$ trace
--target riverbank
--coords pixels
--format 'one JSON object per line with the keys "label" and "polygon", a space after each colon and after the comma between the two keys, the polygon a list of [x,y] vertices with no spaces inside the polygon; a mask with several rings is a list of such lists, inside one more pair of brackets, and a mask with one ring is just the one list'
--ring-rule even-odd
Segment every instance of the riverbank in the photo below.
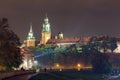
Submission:
{"label": "riverbank", "polygon": [[30,77],[32,78],[28,80],[49,80],[47,79],[52,80],[103,80],[102,76],[103,78],[102,74],[96,74],[91,71],[87,70],[85,71],[81,71],[83,70],[79,71],[75,70],[76,71],[70,70],[66,70],[68,71],[49,71],[51,72],[47,71],[49,72],[40,73],[32,77]]}
{"label": "riverbank", "polygon": [[21,70],[17,70],[15,71],[8,71],[0,72],[0,80],[11,77],[19,75],[23,75],[28,74],[35,73],[35,70],[23,70],[25,71]]}

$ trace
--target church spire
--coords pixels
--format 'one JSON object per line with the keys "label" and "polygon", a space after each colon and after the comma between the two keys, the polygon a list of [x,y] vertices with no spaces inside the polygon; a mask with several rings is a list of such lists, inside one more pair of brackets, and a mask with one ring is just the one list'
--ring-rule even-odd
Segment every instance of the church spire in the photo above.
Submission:
{"label": "church spire", "polygon": [[47,24],[45,25],[49,24],[49,20],[47,14],[45,15],[44,24]]}
{"label": "church spire", "polygon": [[48,17],[46,12],[45,18],[49,18]]}
{"label": "church spire", "polygon": [[49,20],[47,14],[46,15],[44,19],[43,27],[42,32],[46,32],[51,33],[51,30]]}
{"label": "church spire", "polygon": [[30,32],[33,33],[32,27],[32,23],[30,23]]}
{"label": "church spire", "polygon": [[30,31],[29,31],[27,39],[30,40],[31,39],[35,39],[32,28],[32,23],[30,23]]}
{"label": "church spire", "polygon": [[28,47],[29,47],[33,46],[34,48],[35,44],[35,39],[32,28],[32,23],[30,23],[30,28],[27,38],[26,42],[27,40],[26,45]]}

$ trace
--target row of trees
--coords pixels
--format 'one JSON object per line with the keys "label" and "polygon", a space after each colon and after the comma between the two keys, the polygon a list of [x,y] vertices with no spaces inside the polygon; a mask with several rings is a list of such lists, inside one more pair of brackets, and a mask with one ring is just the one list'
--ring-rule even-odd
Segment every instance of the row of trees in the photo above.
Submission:
{"label": "row of trees", "polygon": [[95,36],[94,38],[93,36],[90,42],[90,44],[93,43],[92,45],[94,45],[95,49],[96,49],[101,52],[100,50],[103,49],[103,53],[106,53],[108,51],[106,50],[111,50],[112,54],[113,52],[117,47],[117,39],[114,37],[110,37],[107,35],[104,36],[98,37]]}
{"label": "row of trees", "polygon": [[20,53],[20,48],[19,50],[20,42],[19,37],[11,30],[9,30],[8,20],[5,18],[4,18],[0,20],[0,70],[11,70],[11,69],[19,67],[19,66],[22,62],[22,55]]}
{"label": "row of trees", "polygon": [[112,66],[110,62],[109,57],[107,54],[100,53],[99,51],[95,50],[90,50],[88,51],[86,50],[80,53],[78,52],[76,52],[75,53],[63,51],[62,53],[62,50],[60,54],[60,52],[58,53],[53,53],[47,54],[37,57],[37,59],[39,62],[41,64],[45,66],[47,65],[50,66],[54,66],[55,63],[59,63],[60,65],[65,67],[68,68],[73,67],[73,68],[77,67],[77,64],[80,63],[82,63],[80,64],[84,67],[91,66],[93,67],[93,71],[97,73],[107,73],[111,72],[112,68]]}
{"label": "row of trees", "polygon": [[111,50],[112,53],[113,51],[117,46],[116,41],[117,43],[116,38],[112,37],[104,36],[100,37],[92,37],[89,42],[86,43],[82,42],[77,43],[79,44],[72,45],[68,47],[64,46],[60,47],[58,47],[55,45],[45,45],[34,48],[30,48],[34,50],[32,51],[35,51],[35,59],[37,59],[38,60],[40,64],[45,65],[53,66],[55,62],[56,63],[60,63],[62,65],[67,66],[65,67],[72,66],[76,66],[77,63],[82,63],[84,67],[85,66],[91,66],[92,64],[93,68],[93,71],[99,73],[106,73],[110,72],[112,68],[111,64],[109,60],[109,56],[107,54],[103,54],[101,53],[105,53],[108,51],[106,50]]}

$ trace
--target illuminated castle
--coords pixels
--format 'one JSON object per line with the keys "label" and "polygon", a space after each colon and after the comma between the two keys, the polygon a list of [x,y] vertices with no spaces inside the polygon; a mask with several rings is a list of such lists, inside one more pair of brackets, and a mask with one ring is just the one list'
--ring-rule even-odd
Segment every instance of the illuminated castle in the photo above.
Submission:
{"label": "illuminated castle", "polygon": [[[59,46],[64,45],[68,45],[75,44],[80,41],[80,38],[64,38],[64,36],[62,32],[59,32],[57,36],[54,37],[56,38],[51,38],[51,29],[48,17],[46,16],[44,20],[44,21],[41,33],[41,38],[39,42],[38,44],[37,42],[37,45],[41,45],[52,44],[57,44]],[[35,39],[32,28],[32,25],[30,25],[30,30],[28,34],[27,40],[25,41],[26,47],[30,47],[33,46],[34,48],[35,44],[35,41],[36,43]]]}
{"label": "illuminated castle", "polygon": [[[27,40],[25,42],[26,47],[32,47],[30,46],[36,47],[34,46],[39,45],[54,44],[58,46],[58,47],[63,46],[67,46],[71,45],[76,44],[79,42],[81,42],[86,43],[90,41],[91,37],[76,38],[64,38],[64,34],[61,32],[58,33],[57,36],[56,36],[53,38],[51,38],[51,34],[52,34],[50,25],[49,20],[46,14],[46,17],[45,17],[41,32],[41,38],[39,42],[40,43],[36,43],[32,28],[32,23],[30,26],[30,30],[28,34]],[[120,52],[120,48],[119,44],[120,46],[120,41],[117,40],[118,49],[117,47],[115,51],[116,52]]]}
{"label": "illuminated castle", "polygon": [[[64,38],[64,34],[61,32],[60,32],[53,38],[51,38],[51,34],[52,34],[50,25],[48,17],[46,16],[44,20],[44,21],[41,32],[41,39],[38,41],[35,40],[34,34],[32,28],[32,24],[30,24],[30,30],[27,37],[27,40],[25,40],[23,49],[20,51],[24,53],[24,58],[23,62],[25,62],[20,66],[22,66],[26,69],[33,68],[31,67],[35,65],[34,57],[34,53],[27,47],[35,47],[37,45],[41,45],[54,44],[58,46],[56,47],[67,46],[68,46],[79,43],[80,42],[85,43],[85,44],[89,42],[90,41],[92,37],[75,38]],[[117,45],[118,47],[113,51],[116,53],[120,53],[120,39],[118,39],[117,41]],[[97,37],[103,38],[106,36],[98,36]]]}

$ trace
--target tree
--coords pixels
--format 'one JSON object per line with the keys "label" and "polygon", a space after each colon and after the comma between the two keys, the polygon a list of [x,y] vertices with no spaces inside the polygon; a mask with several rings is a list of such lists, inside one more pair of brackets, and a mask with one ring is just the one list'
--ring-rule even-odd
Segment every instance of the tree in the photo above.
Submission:
{"label": "tree", "polygon": [[109,37],[109,41],[108,45],[109,43],[109,49],[111,50],[112,54],[113,52],[117,47],[117,42],[116,38],[112,37],[110,39]]}
{"label": "tree", "polygon": [[115,37],[111,37],[104,35],[106,36],[102,36],[98,37],[100,36],[96,37],[92,37],[90,42],[88,43],[93,43],[95,48],[99,51],[100,51],[100,53],[102,49],[103,51],[102,52],[104,53],[106,53],[108,49],[110,49],[112,53],[117,47],[117,41]]}
{"label": "tree", "polygon": [[[106,54],[104,54],[100,52],[98,47],[100,47],[101,43],[100,41],[96,39],[96,41],[95,39],[93,43],[93,40],[91,41],[87,44],[82,47],[83,49],[82,53],[83,52],[86,58],[87,55],[89,55],[91,59],[92,68],[93,66],[93,71],[96,73],[103,73],[101,74],[106,73],[104,74],[109,73],[111,72],[112,68],[111,64],[109,60],[109,56]],[[107,49],[108,43],[105,43],[105,45],[101,47],[104,47],[104,49]]]}
{"label": "tree", "polygon": [[20,54],[20,50],[19,45],[20,47],[20,42],[18,36],[11,30],[9,30],[8,20],[6,18],[2,18],[4,19],[0,20],[0,70],[4,70],[2,69],[6,70],[10,70],[14,67],[15,68],[19,67],[19,66],[22,62],[22,55]]}
{"label": "tree", "polygon": [[92,60],[91,64],[92,62],[93,71],[96,73],[106,74],[111,72],[112,68],[111,64],[109,60],[109,56],[106,54],[98,53],[94,53]]}

